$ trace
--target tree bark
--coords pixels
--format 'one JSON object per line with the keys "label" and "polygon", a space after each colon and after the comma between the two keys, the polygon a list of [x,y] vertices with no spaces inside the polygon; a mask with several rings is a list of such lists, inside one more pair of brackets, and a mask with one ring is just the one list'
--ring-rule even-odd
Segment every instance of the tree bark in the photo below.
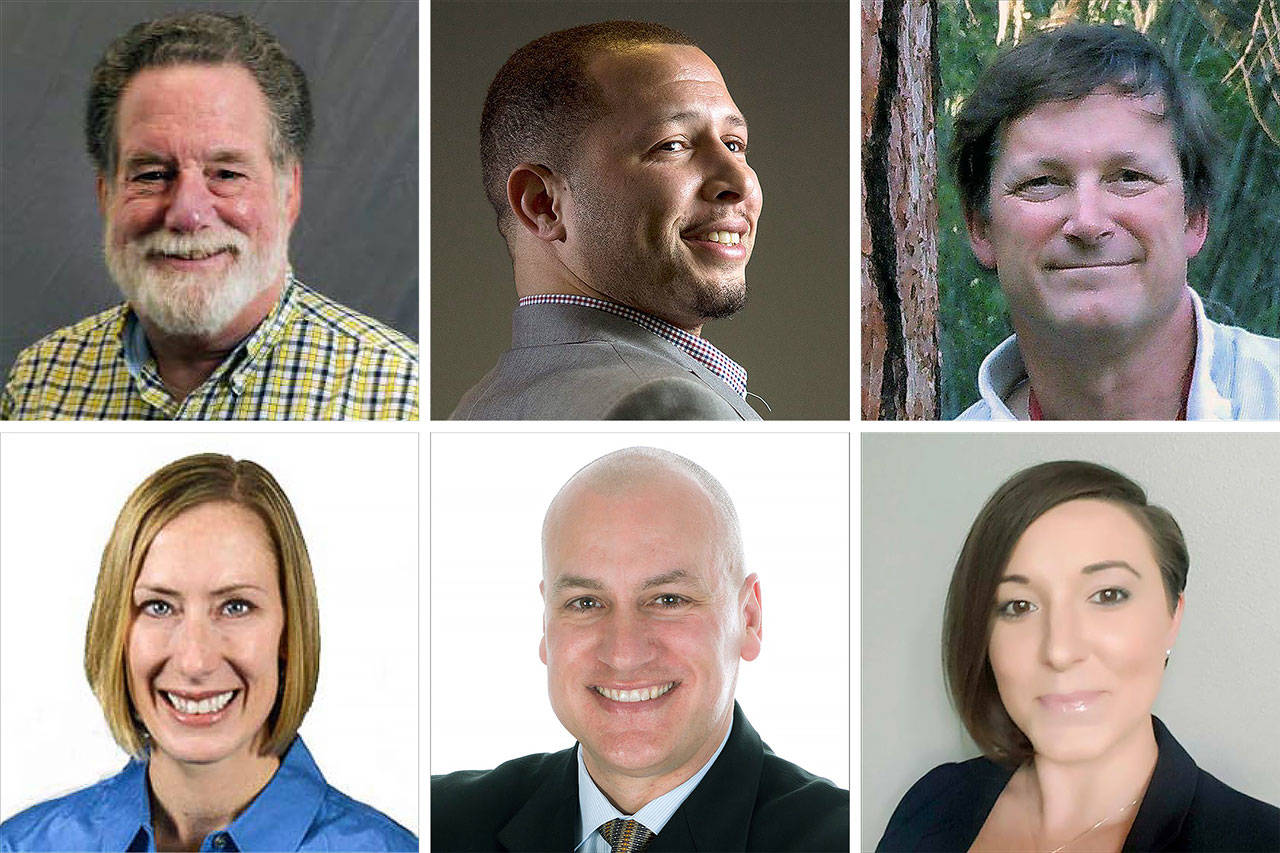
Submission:
{"label": "tree bark", "polygon": [[935,126],[935,95],[939,80],[935,0],[862,0],[862,287],[862,419],[936,419],[940,416],[937,314],[937,160]]}

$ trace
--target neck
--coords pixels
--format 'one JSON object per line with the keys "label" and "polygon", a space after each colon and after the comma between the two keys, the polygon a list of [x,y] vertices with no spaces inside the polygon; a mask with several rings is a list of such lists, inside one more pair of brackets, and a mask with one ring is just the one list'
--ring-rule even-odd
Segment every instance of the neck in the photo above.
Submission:
{"label": "neck", "polygon": [[590,750],[582,745],[584,763],[592,780],[609,801],[625,815],[633,815],[650,802],[674,789],[692,777],[710,760],[724,739],[732,719],[732,708],[729,714],[715,729],[712,735],[693,757],[679,768],[649,776],[635,776],[608,769],[604,763],[596,760]]}
{"label": "neck", "polygon": [[268,315],[283,291],[286,278],[281,274],[274,285],[265,288],[254,297],[225,328],[212,335],[175,335],[164,331],[141,315],[137,315],[145,333],[161,379],[169,392],[176,400],[181,400],[207,380],[241,340],[250,334]]}
{"label": "neck", "polygon": [[1186,381],[1196,350],[1195,315],[1190,293],[1184,290],[1179,306],[1162,322],[1125,338],[1113,332],[1099,335],[1067,337],[1015,323],[1019,344],[1032,388],[1046,419],[1077,420],[1111,419],[1176,420],[1185,402]]}
{"label": "neck", "polygon": [[1019,771],[1033,815],[1036,820],[1035,835],[1048,850],[1071,841],[1101,821],[1099,832],[1106,826],[1122,821],[1125,827],[1131,824],[1138,810],[1138,804],[1129,805],[1143,796],[1154,770],[1158,753],[1151,722],[1147,717],[1121,744],[1095,759],[1082,762],[1058,762],[1039,754]]}
{"label": "neck", "polygon": [[173,760],[158,749],[153,749],[147,770],[157,850],[197,850],[208,835],[229,825],[267,784],[280,764],[275,755],[259,755],[256,751],[237,760],[226,759],[210,764],[195,764]]}

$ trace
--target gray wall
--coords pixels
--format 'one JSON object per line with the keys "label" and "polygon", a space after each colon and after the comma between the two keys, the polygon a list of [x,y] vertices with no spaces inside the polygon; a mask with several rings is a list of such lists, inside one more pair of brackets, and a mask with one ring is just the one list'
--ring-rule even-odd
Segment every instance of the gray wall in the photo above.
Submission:
{"label": "gray wall", "polygon": [[773,414],[755,405],[764,418],[847,420],[849,332],[849,4],[842,2],[715,2],[436,2],[432,4],[431,417],[446,418],[464,391],[484,375],[510,343],[510,316],[516,299],[510,261],[482,187],[479,160],[479,117],[489,83],[510,54],[529,41],[548,32],[598,20],[638,18],[672,25],[690,34],[719,66],[732,96],[751,124],[751,161],[765,195],[760,237],[748,269],[749,304],[737,317],[707,324],[704,335],[749,371],[749,389],[767,399]]}
{"label": "gray wall", "polygon": [[1275,709],[1280,701],[1280,631],[1280,435],[1235,433],[1081,434],[1022,433],[1018,434],[867,434],[862,436],[862,753],[862,850],[874,849],[898,800],[919,777],[940,763],[967,759],[978,754],[952,710],[943,685],[940,657],[942,611],[953,565],[974,516],[994,489],[1012,473],[1037,462],[1068,457],[1108,464],[1141,483],[1152,501],[1170,510],[1184,530],[1191,556],[1183,622],[1155,710],[1200,766],[1234,788],[1274,804],[1280,802],[1280,747],[1276,739]]}
{"label": "gray wall", "polygon": [[5,2],[0,3],[0,46],[4,68],[0,80],[0,189],[0,370],[7,372],[19,350],[49,332],[110,306],[121,299],[101,260],[101,224],[94,193],[95,172],[85,151],[82,125],[89,74],[111,39],[143,20],[179,11],[202,10],[248,14],[274,34],[308,75],[316,125],[303,170],[303,206],[292,236],[290,253],[297,275],[311,287],[418,338],[418,11],[416,3],[162,2]]}

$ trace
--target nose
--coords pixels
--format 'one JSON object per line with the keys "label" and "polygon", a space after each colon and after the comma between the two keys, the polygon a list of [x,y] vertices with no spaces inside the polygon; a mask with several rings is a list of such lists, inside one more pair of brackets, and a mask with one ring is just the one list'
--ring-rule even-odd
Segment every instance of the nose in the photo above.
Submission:
{"label": "nose", "polygon": [[217,658],[217,637],[207,619],[196,616],[184,618],[176,634],[173,659],[182,675],[196,682],[214,671]]}
{"label": "nose", "polygon": [[644,616],[620,610],[611,614],[605,621],[597,652],[599,659],[614,670],[622,672],[634,671],[640,669],[652,660],[655,655],[654,643]]}
{"label": "nose", "polygon": [[1042,652],[1045,663],[1054,670],[1065,671],[1086,657],[1086,643],[1078,616],[1068,607],[1051,608],[1043,621],[1044,629]]}
{"label": "nose", "polygon": [[758,192],[758,182],[756,174],[742,155],[728,150],[724,145],[719,145],[708,154],[707,176],[703,186],[703,196],[708,201],[724,203],[737,203]]}
{"label": "nose", "polygon": [[1093,246],[1103,242],[1114,232],[1114,225],[1109,217],[1106,192],[1097,184],[1086,181],[1081,181],[1072,195],[1074,203],[1063,226],[1063,231],[1068,239],[1081,245]]}
{"label": "nose", "polygon": [[176,232],[193,232],[212,223],[216,215],[213,207],[214,197],[208,188],[203,175],[197,171],[179,170],[175,176],[170,191],[170,197],[165,216],[165,227]]}

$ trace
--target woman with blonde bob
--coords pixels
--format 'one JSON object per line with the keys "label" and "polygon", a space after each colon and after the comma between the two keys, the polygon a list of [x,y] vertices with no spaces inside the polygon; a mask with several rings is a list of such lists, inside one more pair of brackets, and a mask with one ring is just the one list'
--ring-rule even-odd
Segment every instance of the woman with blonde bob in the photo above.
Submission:
{"label": "woman with blonde bob", "polygon": [[81,791],[31,807],[0,825],[0,850],[418,850],[417,837],[386,816],[328,786],[297,731],[314,697],[319,669],[319,614],[308,551],[290,502],[270,473],[254,462],[201,453],[178,460],[153,473],[127,499],[103,553],[85,642],[85,671],[114,737],[132,759],[120,773]]}
{"label": "woman with blonde bob", "polygon": [[943,659],[947,685],[960,718],[984,756],[935,768],[905,793],[877,849],[885,851],[1280,851],[1280,809],[1233,790],[1200,768],[1151,711],[1184,613],[1189,556],[1182,532],[1170,512],[1149,503],[1142,488],[1114,470],[1088,462],[1064,461],[1040,464],[1015,474],[991,496],[973,523],[953,572],[944,615]]}

